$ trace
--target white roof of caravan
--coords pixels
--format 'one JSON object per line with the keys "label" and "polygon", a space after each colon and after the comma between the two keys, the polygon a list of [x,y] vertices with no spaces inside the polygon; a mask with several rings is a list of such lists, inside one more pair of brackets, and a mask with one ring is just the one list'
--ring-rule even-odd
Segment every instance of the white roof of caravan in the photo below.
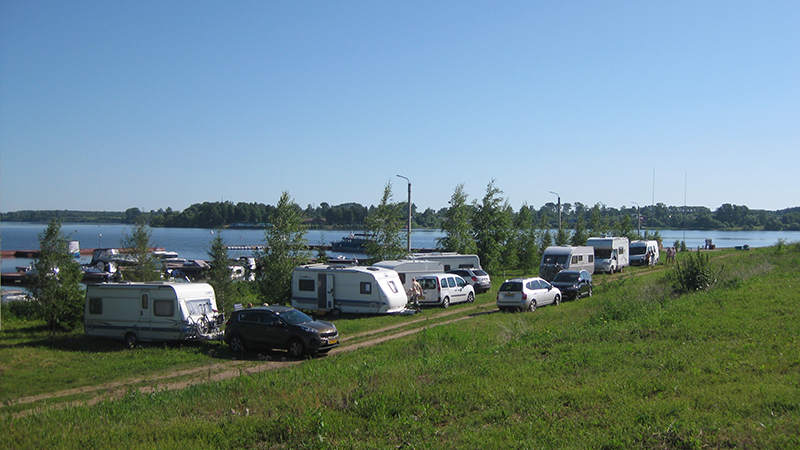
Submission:
{"label": "white roof of caravan", "polygon": [[352,273],[356,272],[374,274],[387,274],[391,271],[391,274],[398,275],[395,271],[384,267],[364,266],[341,265],[316,263],[317,264],[310,264],[296,267],[295,271],[310,271],[337,272],[348,272]]}
{"label": "white roof of caravan", "polygon": [[377,262],[372,266],[385,268],[390,269],[395,269],[399,267],[408,265],[415,266],[426,266],[430,264],[435,265],[439,267],[443,267],[443,264],[439,261],[430,261],[422,259],[418,259],[410,260],[400,259],[402,260],[388,260]]}

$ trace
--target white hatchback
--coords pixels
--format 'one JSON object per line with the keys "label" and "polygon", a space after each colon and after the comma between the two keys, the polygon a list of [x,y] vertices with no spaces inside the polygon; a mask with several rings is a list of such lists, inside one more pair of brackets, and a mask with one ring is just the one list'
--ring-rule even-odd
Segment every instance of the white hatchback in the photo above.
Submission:
{"label": "white hatchback", "polygon": [[497,305],[500,310],[522,310],[535,311],[536,307],[552,304],[559,305],[561,301],[561,291],[543,279],[538,277],[531,278],[519,278],[507,280],[503,283],[498,292],[497,297]]}
{"label": "white hatchback", "polygon": [[451,303],[467,302],[472,303],[475,297],[474,288],[461,277],[453,274],[435,274],[417,277],[416,279],[422,287],[422,294],[417,297],[418,301],[421,305],[430,304],[440,305],[446,309]]}

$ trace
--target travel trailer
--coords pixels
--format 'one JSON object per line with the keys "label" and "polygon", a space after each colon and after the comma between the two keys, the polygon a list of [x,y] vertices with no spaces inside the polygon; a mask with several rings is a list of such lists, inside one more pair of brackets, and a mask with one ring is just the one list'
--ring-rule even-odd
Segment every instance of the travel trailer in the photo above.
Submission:
{"label": "travel trailer", "polygon": [[629,246],[630,252],[630,265],[643,265],[647,264],[647,254],[650,253],[650,257],[651,259],[649,263],[653,265],[657,264],[660,256],[658,243],[654,240],[637,240],[630,242]]}
{"label": "travel trailer", "polygon": [[318,264],[310,264],[297,267],[292,272],[292,306],[297,309],[314,310],[336,314],[341,313],[398,313],[404,310],[408,299],[398,273],[393,270],[375,266],[353,266]]}
{"label": "travel trailer", "polygon": [[149,282],[145,283],[106,283],[87,285],[84,315],[84,328],[87,335],[124,340],[132,345],[140,341],[144,342],[199,339],[200,340],[215,340],[223,338],[220,327],[224,320],[222,315],[218,313],[214,291],[211,285],[204,283],[184,283]]}
{"label": "travel trailer", "polygon": [[409,259],[435,261],[441,262],[444,266],[444,272],[448,271],[452,269],[461,268],[481,268],[480,263],[480,258],[476,255],[464,255],[453,252],[433,252],[431,253],[414,253],[409,256]]}
{"label": "travel trailer", "polygon": [[553,246],[547,247],[543,253],[538,275],[548,281],[552,281],[556,274],[562,270],[587,270],[590,274],[594,274],[595,262],[595,249],[591,246],[573,246],[566,245],[562,246]]}
{"label": "travel trailer", "polygon": [[412,288],[412,279],[424,275],[442,273],[444,272],[444,265],[439,261],[415,260],[389,260],[381,261],[371,266],[393,270],[398,273],[405,292]]}
{"label": "travel trailer", "polygon": [[595,271],[611,273],[622,271],[625,267],[629,266],[629,240],[625,237],[592,237],[587,240],[587,245],[594,247],[595,261]]}

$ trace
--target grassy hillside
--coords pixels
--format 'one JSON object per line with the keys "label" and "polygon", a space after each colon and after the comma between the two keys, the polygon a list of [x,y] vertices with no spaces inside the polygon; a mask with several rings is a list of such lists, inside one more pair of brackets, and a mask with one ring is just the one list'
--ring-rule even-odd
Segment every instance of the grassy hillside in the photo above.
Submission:
{"label": "grassy hillside", "polygon": [[[487,305],[465,320],[439,326],[381,344],[308,361],[290,367],[167,392],[141,393],[133,388],[121,399],[85,406],[47,410],[14,418],[13,398],[49,389],[15,386],[28,376],[46,386],[49,373],[58,387],[87,384],[95,371],[97,383],[114,379],[113,363],[126,373],[158,373],[172,356],[184,367],[229,359],[223,346],[159,346],[131,351],[103,341],[87,351],[71,347],[68,341],[54,347],[26,340],[27,331],[8,332],[4,323],[2,348],[4,415],[2,447],[15,448],[491,448],[678,448],[800,448],[800,321],[798,317],[800,246],[794,244],[726,255],[712,260],[715,283],[710,290],[682,295],[673,294],[668,270],[634,269],[612,279],[600,275],[594,297],[539,309],[533,313],[492,313],[494,291],[477,299]],[[412,319],[377,317],[337,321],[343,336]],[[64,360],[72,361],[62,372],[57,366]]]}

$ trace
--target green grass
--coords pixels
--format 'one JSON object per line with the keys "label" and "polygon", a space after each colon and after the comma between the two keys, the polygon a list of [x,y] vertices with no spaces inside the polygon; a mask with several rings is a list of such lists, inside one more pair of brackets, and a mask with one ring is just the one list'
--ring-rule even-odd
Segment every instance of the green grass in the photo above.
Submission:
{"label": "green grass", "polygon": [[[10,448],[52,447],[67,448],[598,448],[610,449],[647,448],[799,448],[800,440],[800,320],[798,316],[800,249],[794,245],[731,254],[713,261],[717,281],[711,290],[682,295],[673,294],[668,270],[629,269],[621,276],[599,277],[594,297],[538,309],[535,313],[504,313],[482,314],[371,347],[312,360],[288,368],[194,386],[184,390],[143,394],[133,389],[121,399],[92,406],[55,409],[13,419],[5,407],[3,446]],[[152,346],[132,351],[114,343],[89,341],[51,346],[40,339],[26,340],[27,329],[9,337],[4,323],[0,353],[5,400],[10,375],[16,384],[27,377],[10,371],[28,371],[39,380],[56,377],[49,390],[57,390],[73,384],[92,383],[90,364],[104,380],[120,369],[121,377],[225,360],[225,346]],[[418,316],[361,318],[336,321],[343,336],[414,320]],[[495,280],[495,291],[478,297],[477,303],[491,303],[500,280]],[[431,317],[442,310],[426,310],[421,317]],[[471,305],[454,306],[471,312]],[[32,362],[14,362],[28,356]]]}

